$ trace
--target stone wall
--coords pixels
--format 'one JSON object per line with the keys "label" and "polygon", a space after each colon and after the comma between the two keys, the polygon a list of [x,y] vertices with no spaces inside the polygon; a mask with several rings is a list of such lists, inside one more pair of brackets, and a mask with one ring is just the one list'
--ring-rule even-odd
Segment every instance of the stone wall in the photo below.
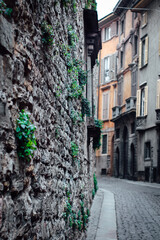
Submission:
{"label": "stone wall", "polygon": [[[6,0],[8,7],[13,8],[12,16],[0,15],[0,131],[0,239],[12,240],[17,239],[26,239],[30,240],[47,239],[52,239],[56,240],[65,239],[85,239],[85,230],[73,230],[65,220],[63,215],[65,210],[67,198],[67,191],[70,192],[70,200],[72,207],[76,214],[81,210],[81,204],[83,199],[85,210],[90,207],[92,200],[93,177],[94,165],[92,148],[88,148],[90,158],[85,155],[86,143],[86,127],[85,122],[74,124],[71,115],[71,109],[77,111],[81,111],[81,98],[68,98],[68,87],[71,81],[67,71],[67,66],[63,51],[63,45],[68,46],[68,25],[72,25],[75,30],[78,37],[75,50],[71,53],[74,58],[84,60],[84,42],[83,9],[85,1],[77,0],[76,12],[71,3],[65,7],[63,1],[47,0],[15,0],[11,2]],[[17,155],[17,142],[15,137],[16,121],[22,108],[30,113],[30,118],[36,127],[37,149],[31,162],[21,161]],[[54,42],[53,46],[49,48],[42,43],[42,35],[41,26],[44,21],[53,27],[54,37]],[[74,161],[71,150],[71,142],[75,142],[79,146],[78,160]]]}

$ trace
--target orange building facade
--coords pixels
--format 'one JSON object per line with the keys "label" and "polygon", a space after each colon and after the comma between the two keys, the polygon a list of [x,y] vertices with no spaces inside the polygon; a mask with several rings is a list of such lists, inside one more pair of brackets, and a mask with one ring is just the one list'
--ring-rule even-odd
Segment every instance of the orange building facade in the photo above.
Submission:
{"label": "orange building facade", "polygon": [[96,162],[97,174],[109,174],[118,177],[130,179],[136,179],[137,169],[136,150],[137,152],[136,135],[136,95],[138,84],[138,61],[139,51],[138,47],[139,41],[139,37],[140,15],[124,8],[129,3],[127,1],[119,1],[115,7],[114,12],[108,15],[99,21],[99,27],[101,31],[102,44],[102,48],[99,54],[100,65],[99,70],[98,101],[98,118],[103,120],[104,125],[102,131],[102,143],[101,147],[97,152],[97,160]]}
{"label": "orange building facade", "polygon": [[102,47],[99,53],[99,82],[97,91],[98,99],[98,119],[101,119],[103,121],[102,138],[102,144],[100,149],[96,153],[96,166],[98,175],[103,174],[112,174],[113,170],[113,148],[114,124],[115,123],[111,122],[112,116],[112,109],[117,103],[117,82],[116,78],[117,70],[116,65],[117,53],[116,49],[118,42],[118,32],[119,28],[118,23],[118,17],[111,13],[99,21],[99,27],[101,31]]}

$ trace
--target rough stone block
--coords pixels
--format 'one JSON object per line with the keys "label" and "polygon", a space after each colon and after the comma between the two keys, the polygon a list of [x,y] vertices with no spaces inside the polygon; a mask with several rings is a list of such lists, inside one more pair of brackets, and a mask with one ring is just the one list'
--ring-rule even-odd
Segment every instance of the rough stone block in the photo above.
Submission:
{"label": "rough stone block", "polygon": [[7,52],[13,53],[11,52],[13,52],[14,40],[13,33],[13,29],[12,24],[7,21],[1,14],[0,16],[0,45],[2,49],[2,51]]}

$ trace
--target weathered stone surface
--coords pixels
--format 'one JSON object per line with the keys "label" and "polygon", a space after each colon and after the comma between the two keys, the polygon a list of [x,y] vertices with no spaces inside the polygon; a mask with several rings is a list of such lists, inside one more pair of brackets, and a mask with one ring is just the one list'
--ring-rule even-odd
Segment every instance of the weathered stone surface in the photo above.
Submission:
{"label": "weathered stone surface", "polygon": [[1,14],[0,16],[0,45],[3,50],[1,51],[3,52],[7,52],[5,51],[12,53],[13,51],[14,40],[13,31],[13,25],[6,20]]}
{"label": "weathered stone surface", "polygon": [[[74,231],[64,219],[63,215],[67,198],[67,190],[71,193],[71,201],[73,208],[78,212],[81,208],[80,202],[81,200],[80,196],[84,193],[84,198],[85,210],[90,207],[92,200],[93,175],[94,163],[92,158],[93,152],[89,152],[90,159],[87,161],[84,155],[86,132],[85,123],[78,124],[74,125],[71,116],[71,109],[81,112],[81,99],[68,99],[68,87],[70,86],[71,80],[68,74],[67,66],[61,45],[68,46],[68,25],[71,25],[76,30],[78,37],[78,41],[73,52],[73,57],[83,61],[84,55],[84,41],[83,8],[85,5],[85,1],[77,0],[77,12],[74,12],[72,5],[64,8],[62,1],[28,0],[14,1],[6,1],[13,10],[12,18],[6,18],[0,15],[0,239],[18,240],[19,239],[38,240],[42,239],[51,240],[82,240],[85,236],[85,232],[76,230]],[[19,160],[17,154],[17,142],[15,137],[16,121],[20,110],[24,109],[31,113],[31,120],[36,127],[37,149],[31,162],[23,161]],[[47,48],[42,42],[42,35],[41,26],[44,20],[53,27],[55,45],[51,48]],[[78,145],[79,151],[77,161],[73,160],[71,149],[71,142],[73,141]]]}

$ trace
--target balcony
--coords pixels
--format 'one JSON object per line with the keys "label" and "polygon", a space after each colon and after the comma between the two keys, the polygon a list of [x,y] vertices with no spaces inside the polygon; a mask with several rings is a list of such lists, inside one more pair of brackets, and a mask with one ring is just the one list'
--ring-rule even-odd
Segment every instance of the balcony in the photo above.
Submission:
{"label": "balcony", "polygon": [[113,119],[117,118],[120,114],[120,108],[122,107],[118,106],[116,106],[112,108],[112,119]]}
{"label": "balcony", "polygon": [[144,131],[145,130],[146,122],[146,116],[139,116],[138,118],[137,116],[136,123],[136,130],[139,131]]}
{"label": "balcony", "polygon": [[133,110],[136,111],[136,97],[131,97],[127,99],[126,100],[126,112],[129,111]]}

